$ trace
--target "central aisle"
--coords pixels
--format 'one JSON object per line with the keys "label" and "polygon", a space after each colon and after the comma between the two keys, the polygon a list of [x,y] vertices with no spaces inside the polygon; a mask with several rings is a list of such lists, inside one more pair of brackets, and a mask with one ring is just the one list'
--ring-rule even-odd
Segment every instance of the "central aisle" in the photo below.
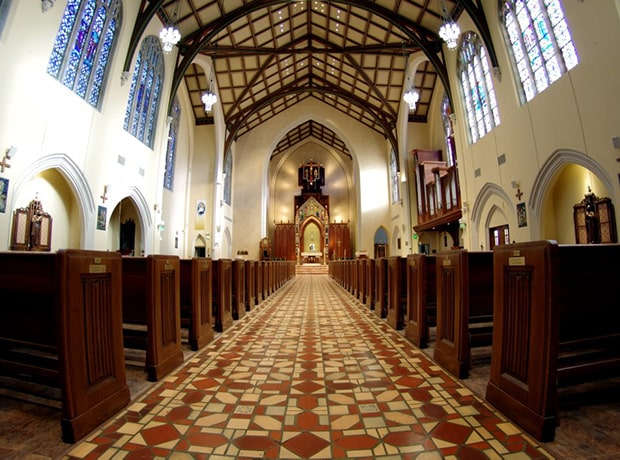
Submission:
{"label": "central aisle", "polygon": [[223,458],[335,459],[340,458],[400,458],[521,459],[550,457],[538,445],[444,372],[403,337],[367,310],[326,275],[299,275],[161,382],[102,429],[73,447],[66,458]]}

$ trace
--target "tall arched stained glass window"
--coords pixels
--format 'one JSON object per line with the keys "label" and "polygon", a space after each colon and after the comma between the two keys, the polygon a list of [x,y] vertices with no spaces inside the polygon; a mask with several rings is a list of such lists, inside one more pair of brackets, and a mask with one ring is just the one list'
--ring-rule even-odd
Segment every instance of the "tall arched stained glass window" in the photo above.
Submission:
{"label": "tall arched stained glass window", "polygon": [[50,58],[47,70],[49,74],[56,78],[91,105],[98,108],[100,103],[100,98],[107,75],[110,56],[115,44],[117,33],[120,29],[122,7],[121,0],[69,0],[65,9]]}
{"label": "tall arched stained glass window", "polygon": [[174,178],[174,169],[177,145],[177,139],[181,113],[178,99],[176,96],[173,101],[170,117],[170,122],[167,147],[164,181],[164,188],[171,191],[173,190]]}
{"label": "tall arched stained glass window", "polygon": [[442,118],[444,129],[444,134],[446,146],[446,151],[445,160],[449,166],[456,166],[456,153],[453,127],[452,120],[452,110],[450,105],[450,101],[447,94],[444,94],[441,110]]}
{"label": "tall arched stained glass window", "polygon": [[223,171],[225,175],[224,177],[223,200],[227,205],[231,206],[231,195],[232,173],[232,154],[229,152],[225,157],[223,167]]}
{"label": "tall arched stained glass window", "polygon": [[147,36],[143,41],[135,63],[124,124],[125,129],[149,147],[153,146],[155,126],[163,82],[164,69],[163,56],[159,38],[153,36]]}
{"label": "tall arched stained glass window", "polygon": [[563,74],[578,64],[578,57],[559,0],[500,0],[499,9],[512,59],[521,84],[521,95],[522,103],[529,101],[555,81]]}
{"label": "tall arched stained glass window", "polygon": [[457,65],[457,70],[465,106],[469,131],[470,142],[474,143],[500,123],[499,114],[487,54],[478,35],[471,31],[464,34],[459,49]]}
{"label": "tall arched stained glass window", "polygon": [[390,152],[390,175],[392,198],[392,204],[395,204],[400,201],[400,187],[399,180],[398,167],[396,155],[393,148]]}

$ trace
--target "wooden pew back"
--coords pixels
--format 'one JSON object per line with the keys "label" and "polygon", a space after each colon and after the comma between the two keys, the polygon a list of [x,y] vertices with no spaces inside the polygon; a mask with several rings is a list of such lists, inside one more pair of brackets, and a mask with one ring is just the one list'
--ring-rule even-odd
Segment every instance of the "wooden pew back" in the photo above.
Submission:
{"label": "wooden pew back", "polygon": [[[149,380],[157,381],[183,362],[183,355],[181,347],[180,292],[180,260],[177,256],[159,255],[150,255],[146,257],[123,257],[123,323],[135,326],[144,326],[140,330],[133,328],[125,328],[125,346],[140,348],[145,344],[146,354],[146,369]],[[141,335],[142,339],[137,341],[133,338]]]}
{"label": "wooden pew back", "polygon": [[212,260],[204,258],[180,259],[180,304],[182,325],[188,328],[188,342],[191,349],[195,351],[201,348],[213,340],[214,335],[212,315]]}
{"label": "wooden pew back", "polygon": [[[130,396],[125,373],[122,338],[121,287],[121,259],[118,253],[80,250],[62,250],[57,253],[0,253],[0,264],[8,268],[0,279],[0,288],[3,294],[0,327],[0,372],[19,378],[29,377],[35,381],[60,385],[62,407],[61,424],[63,441],[72,443],[83,437],[129,403]],[[31,350],[35,354],[29,357],[27,350]],[[43,360],[43,349],[48,358]],[[21,350],[15,354],[15,345]]]}
{"label": "wooden pew back", "polygon": [[423,254],[409,254],[407,258],[407,320],[405,330],[406,337],[419,348],[427,348],[429,339],[429,328],[436,326],[436,305],[437,299],[436,276],[436,257]]}
{"label": "wooden pew back", "polygon": [[[443,251],[437,255],[436,267],[437,273],[437,321],[434,357],[444,368],[459,378],[467,378],[470,366],[470,346],[485,342],[490,345],[493,310],[493,253],[489,251],[473,252],[463,249]],[[478,327],[482,323],[483,328]]]}
{"label": "wooden pew back", "polygon": [[519,424],[537,439],[545,442],[553,440],[558,419],[557,394],[558,385],[620,375],[620,317],[614,301],[619,270],[613,265],[620,255],[620,245],[559,245],[554,241],[535,241],[494,248],[494,293],[495,327],[490,378],[487,388],[487,399]]}

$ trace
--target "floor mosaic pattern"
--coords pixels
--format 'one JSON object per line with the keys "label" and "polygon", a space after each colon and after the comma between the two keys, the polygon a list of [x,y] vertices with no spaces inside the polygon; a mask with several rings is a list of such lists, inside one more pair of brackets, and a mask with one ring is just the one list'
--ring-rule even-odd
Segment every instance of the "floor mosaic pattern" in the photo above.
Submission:
{"label": "floor mosaic pattern", "polygon": [[534,459],[551,457],[538,444],[451,377],[402,336],[365,308],[326,275],[302,275],[295,278],[152,389],[101,429],[74,446],[64,458],[71,459],[119,458],[230,459],[235,458],[322,459],[359,458],[388,459]]}

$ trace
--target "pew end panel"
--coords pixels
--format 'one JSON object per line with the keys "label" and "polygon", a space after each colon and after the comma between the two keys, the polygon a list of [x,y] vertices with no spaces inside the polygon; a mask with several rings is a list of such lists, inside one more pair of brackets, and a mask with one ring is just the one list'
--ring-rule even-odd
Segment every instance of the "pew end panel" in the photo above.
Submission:
{"label": "pew end panel", "polygon": [[213,261],[213,309],[214,327],[217,332],[222,332],[233,326],[232,307],[232,259],[218,259]]}
{"label": "pew end panel", "polygon": [[158,381],[184,362],[181,340],[180,298],[180,260],[178,256],[162,255],[148,255],[147,260],[148,279],[147,300],[147,308],[148,338],[147,343],[146,366],[147,373],[150,381]]}
{"label": "pew end panel", "polygon": [[61,429],[63,442],[73,443],[86,435],[129,403],[130,395],[126,380],[122,335],[121,270],[121,257],[116,253],[81,250],[62,250],[57,253],[0,253],[0,263],[9,268],[0,279],[0,288],[3,293],[3,306],[13,306],[18,308],[3,308],[3,314],[8,314],[0,324],[0,372],[12,377],[59,388],[61,401]]}
{"label": "pew end panel", "polygon": [[126,406],[130,400],[130,393],[126,379],[122,332],[122,264],[120,254],[100,251],[62,250],[58,252],[60,268],[59,307],[60,332],[59,355],[62,393],[68,396],[63,401],[61,424],[64,441],[72,443],[82,438]]}
{"label": "pew end panel", "polygon": [[376,273],[375,275],[376,267],[376,263],[375,259],[367,259],[366,280],[366,305],[370,311],[375,309],[375,298],[376,294],[375,283]]}
{"label": "pew end panel", "polygon": [[444,251],[437,256],[436,267],[437,295],[437,321],[434,357],[443,367],[458,378],[467,378],[471,364],[471,346],[491,345],[493,321],[493,253],[489,251],[473,252],[463,249]]}
{"label": "pew end panel", "polygon": [[405,326],[405,316],[407,308],[406,303],[406,295],[407,291],[406,286],[406,267],[407,259],[399,256],[393,256],[388,258],[387,279],[388,288],[386,321],[394,330],[402,330]]}
{"label": "pew end panel", "polygon": [[157,381],[184,362],[181,340],[180,295],[180,260],[178,256],[158,255],[150,255],[146,257],[123,257],[123,314],[125,347],[146,350],[145,367],[149,381]]}
{"label": "pew end panel", "polygon": [[181,317],[182,325],[188,329],[188,343],[191,350],[195,351],[200,349],[213,340],[214,334],[212,316],[212,264],[210,259],[202,258],[180,259],[180,284],[181,306]]}
{"label": "pew end panel", "polygon": [[256,300],[256,276],[255,272],[256,268],[256,261],[252,260],[248,260],[244,263],[246,264],[245,272],[246,276],[245,281],[245,310],[249,312],[254,308],[257,303]]}
{"label": "pew end panel", "polygon": [[245,260],[241,259],[234,259],[232,262],[232,314],[233,320],[237,320],[242,319],[245,314],[246,306],[245,296],[246,292],[245,288],[246,276],[245,270],[246,266]]}
{"label": "pew end panel", "polygon": [[388,292],[387,273],[388,267],[387,258],[378,258],[375,262],[375,314],[381,318],[387,318],[387,300]]}
{"label": "pew end panel", "polygon": [[405,333],[407,339],[420,348],[427,348],[430,334],[428,328],[436,326],[436,304],[437,300],[436,281],[436,257],[423,254],[409,254],[407,258],[407,319]]}

